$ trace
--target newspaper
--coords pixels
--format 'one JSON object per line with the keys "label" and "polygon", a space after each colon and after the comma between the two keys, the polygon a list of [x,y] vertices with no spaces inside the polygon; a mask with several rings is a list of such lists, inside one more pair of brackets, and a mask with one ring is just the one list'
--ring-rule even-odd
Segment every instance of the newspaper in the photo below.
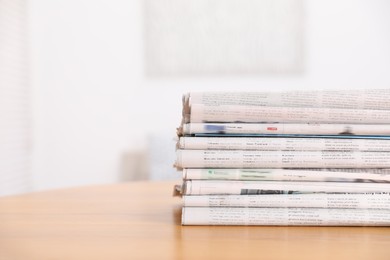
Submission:
{"label": "newspaper", "polygon": [[368,209],[383,209],[390,210],[390,193],[377,194],[373,193],[371,194],[296,194],[274,195],[261,195],[257,196],[247,195],[205,195],[201,196],[195,195],[182,197],[184,207],[233,207],[276,208],[293,207],[300,208],[335,208]]}
{"label": "newspaper", "polygon": [[178,168],[390,168],[390,152],[367,152],[345,151],[256,151],[234,150],[177,150],[176,153],[177,156],[175,166]]}
{"label": "newspaper", "polygon": [[237,208],[205,207],[184,207],[182,211],[182,225],[278,225],[287,226],[285,225],[310,226],[390,226],[390,211],[378,209],[344,209],[310,208]]}
{"label": "newspaper", "polygon": [[292,194],[315,193],[373,193],[390,192],[390,186],[386,183],[363,183],[341,182],[294,182],[272,181],[235,181],[213,180],[187,180],[183,182],[183,195],[248,195],[271,194]]}
{"label": "newspaper", "polygon": [[343,169],[336,169],[339,171],[322,171],[306,169],[225,169],[219,168],[209,169],[197,169],[192,168],[188,169],[183,169],[183,180],[236,180],[259,181],[305,181],[328,182],[377,182],[390,183],[390,169],[369,169],[365,172],[362,172],[358,169],[348,169],[348,171],[343,171]]}
{"label": "newspaper", "polygon": [[249,137],[180,137],[177,146],[178,149],[201,150],[259,150],[278,151],[282,150],[287,151],[386,151],[390,151],[390,140],[362,139],[342,139],[320,138],[295,138]]}
{"label": "newspaper", "polygon": [[302,107],[319,108],[323,107],[334,108],[361,109],[390,110],[390,89],[368,89],[366,90],[339,90],[317,91],[294,91],[272,92],[193,92],[183,95],[183,113],[189,113],[190,108],[193,104],[216,105],[233,105],[256,106]]}
{"label": "newspaper", "polygon": [[370,124],[390,124],[390,112],[386,110],[343,109],[331,108],[313,108],[291,107],[272,107],[250,106],[224,105],[211,106],[209,105],[195,104],[191,106],[191,113],[189,117],[185,116],[184,123],[198,123],[213,122],[220,123],[224,122],[251,123],[275,123],[279,122],[286,123],[334,123],[357,124],[361,123]]}
{"label": "newspaper", "polygon": [[240,135],[244,134],[269,135],[283,135],[287,134],[302,135],[338,135],[349,136],[353,135],[372,136],[390,136],[390,125],[354,124],[330,124],[308,123],[293,124],[291,123],[253,123],[249,124],[241,123],[187,123],[178,128],[178,136],[198,134],[233,134]]}

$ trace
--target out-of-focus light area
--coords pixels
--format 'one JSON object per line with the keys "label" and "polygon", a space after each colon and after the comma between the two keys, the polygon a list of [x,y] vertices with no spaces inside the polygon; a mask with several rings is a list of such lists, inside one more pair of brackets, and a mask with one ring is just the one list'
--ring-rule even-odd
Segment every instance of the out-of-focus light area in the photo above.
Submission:
{"label": "out-of-focus light area", "polygon": [[279,0],[99,0],[0,0],[0,195],[6,195],[66,187],[138,180],[165,180],[182,178],[173,167],[175,152],[175,129],[181,121],[181,94],[191,91],[221,90],[228,91],[269,91],[292,90],[390,88],[390,2],[385,0],[333,0],[329,1]]}

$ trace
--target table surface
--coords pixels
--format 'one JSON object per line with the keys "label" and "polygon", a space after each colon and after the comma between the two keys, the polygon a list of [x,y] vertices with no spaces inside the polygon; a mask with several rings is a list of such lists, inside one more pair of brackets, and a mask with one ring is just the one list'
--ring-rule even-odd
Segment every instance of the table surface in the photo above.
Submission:
{"label": "table surface", "polygon": [[0,198],[0,260],[51,259],[258,259],[384,259],[390,259],[390,228],[376,227],[284,227],[180,226],[181,206],[180,198],[172,197],[173,182],[134,182],[122,184],[67,189]]}

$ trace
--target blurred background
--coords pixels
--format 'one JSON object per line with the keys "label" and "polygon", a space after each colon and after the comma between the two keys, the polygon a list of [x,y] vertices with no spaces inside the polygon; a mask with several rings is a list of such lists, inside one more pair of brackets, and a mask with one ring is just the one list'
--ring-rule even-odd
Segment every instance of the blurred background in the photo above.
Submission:
{"label": "blurred background", "polygon": [[238,91],[262,91],[385,88],[390,86],[390,2],[385,0],[345,0],[315,1],[293,0],[28,0],[0,0],[0,196],[66,187],[140,180],[157,180],[180,179],[180,174],[172,167],[175,155],[175,130],[181,119],[181,95],[186,92],[211,90]]}

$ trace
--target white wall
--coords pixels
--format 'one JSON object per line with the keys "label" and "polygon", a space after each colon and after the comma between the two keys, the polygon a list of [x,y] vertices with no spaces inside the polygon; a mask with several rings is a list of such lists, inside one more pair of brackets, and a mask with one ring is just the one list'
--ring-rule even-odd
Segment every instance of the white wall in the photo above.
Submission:
{"label": "white wall", "polygon": [[118,182],[120,178],[123,154],[139,149],[145,149],[148,135],[173,136],[180,119],[181,94],[193,90],[260,90],[366,88],[390,87],[389,70],[390,66],[390,2],[383,0],[379,1],[359,0],[305,1],[306,28],[305,35],[305,73],[301,75],[280,76],[276,75],[237,77],[239,76],[188,78],[145,78],[144,71],[142,0],[106,0],[31,0],[31,42],[34,94],[34,186],[36,190],[77,185]]}

